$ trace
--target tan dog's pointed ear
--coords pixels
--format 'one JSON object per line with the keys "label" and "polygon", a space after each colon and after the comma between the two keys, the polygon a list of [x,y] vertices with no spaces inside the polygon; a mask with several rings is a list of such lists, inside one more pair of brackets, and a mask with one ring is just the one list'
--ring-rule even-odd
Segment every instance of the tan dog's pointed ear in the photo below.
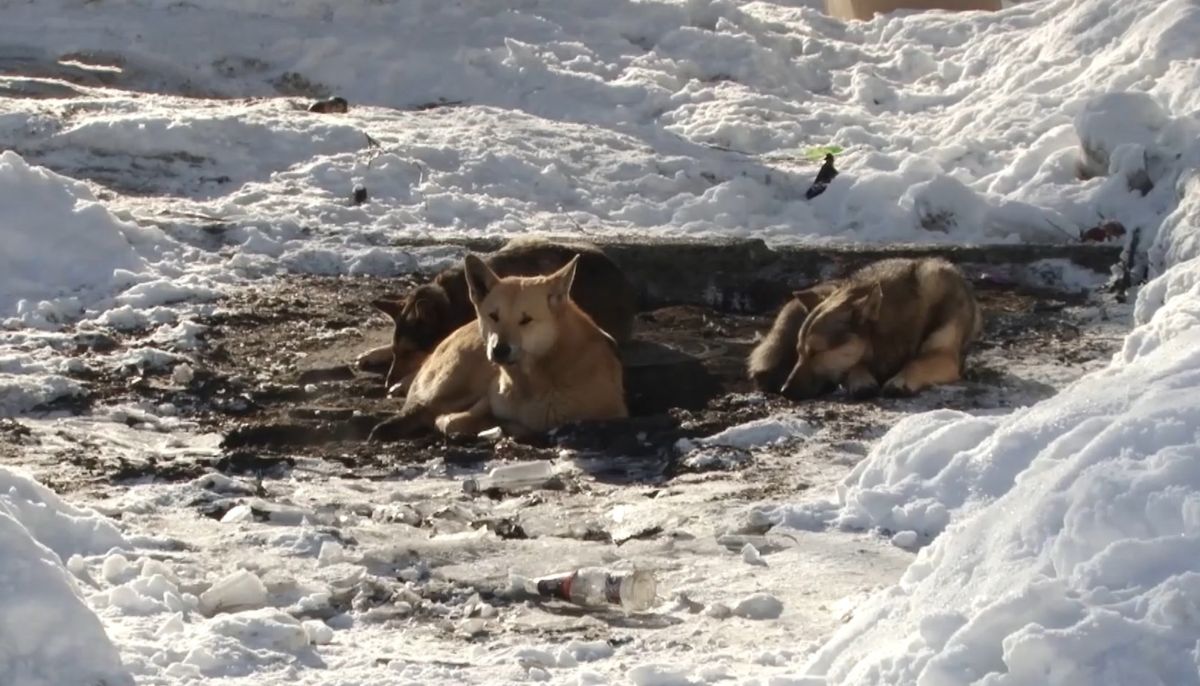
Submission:
{"label": "tan dog's pointed ear", "polygon": [[467,254],[464,260],[465,274],[472,303],[479,304],[493,288],[499,279],[491,269],[480,258],[473,254]]}
{"label": "tan dog's pointed ear", "polygon": [[402,301],[383,299],[376,299],[371,303],[374,308],[386,314],[394,320],[398,319],[402,311]]}
{"label": "tan dog's pointed ear", "polygon": [[549,276],[548,281],[550,288],[548,297],[551,307],[557,307],[566,302],[569,297],[579,259],[578,253],[563,267]]}

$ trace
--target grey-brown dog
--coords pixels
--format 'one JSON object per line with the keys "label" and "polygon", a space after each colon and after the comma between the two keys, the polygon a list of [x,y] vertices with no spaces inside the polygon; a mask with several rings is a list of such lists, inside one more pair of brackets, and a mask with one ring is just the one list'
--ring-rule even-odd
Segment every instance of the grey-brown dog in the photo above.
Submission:
{"label": "grey-brown dog", "polygon": [[762,388],[796,399],[812,398],[842,385],[852,397],[863,398],[882,392],[888,395],[911,395],[933,385],[951,383],[960,379],[967,347],[981,332],[982,321],[972,287],[957,267],[940,258],[883,260],[863,268],[844,279],[825,283],[797,293],[778,315],[770,332],[751,354],[748,363],[749,376]]}

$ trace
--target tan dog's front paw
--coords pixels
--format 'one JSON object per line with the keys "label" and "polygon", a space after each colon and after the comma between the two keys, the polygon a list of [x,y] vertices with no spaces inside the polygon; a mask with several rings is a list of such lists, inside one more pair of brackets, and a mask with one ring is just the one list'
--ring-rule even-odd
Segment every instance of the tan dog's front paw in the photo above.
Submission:
{"label": "tan dog's front paw", "polygon": [[902,372],[889,379],[884,385],[882,391],[883,395],[890,397],[910,397],[916,394],[920,389],[910,382]]}
{"label": "tan dog's front paw", "polygon": [[388,397],[399,398],[406,397],[410,387],[415,377],[415,373],[404,378],[400,381],[390,387],[387,392]]}
{"label": "tan dog's front paw", "polygon": [[457,436],[463,434],[465,426],[471,422],[471,418],[468,413],[462,412],[452,414],[442,415],[436,418],[435,425],[438,431],[444,435],[449,436]]}

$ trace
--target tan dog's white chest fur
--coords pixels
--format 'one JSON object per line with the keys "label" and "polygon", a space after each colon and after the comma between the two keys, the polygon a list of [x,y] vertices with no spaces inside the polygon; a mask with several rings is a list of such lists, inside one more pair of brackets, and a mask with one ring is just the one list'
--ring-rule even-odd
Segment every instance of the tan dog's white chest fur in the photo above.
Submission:
{"label": "tan dog's white chest fur", "polygon": [[621,368],[614,341],[572,302],[569,295],[577,259],[549,276],[498,278],[481,260],[469,255],[466,261],[466,274],[488,360],[496,366],[496,374],[487,395],[468,411],[440,416],[435,423],[446,434],[476,433],[497,424],[514,434],[543,432],[566,423],[627,417]]}

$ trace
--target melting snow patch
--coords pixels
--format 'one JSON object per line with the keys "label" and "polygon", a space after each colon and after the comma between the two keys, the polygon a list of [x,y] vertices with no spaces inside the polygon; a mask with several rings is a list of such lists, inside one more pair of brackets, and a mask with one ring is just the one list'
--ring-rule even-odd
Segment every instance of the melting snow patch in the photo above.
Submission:
{"label": "melting snow patch", "polygon": [[670,666],[654,664],[648,664],[635,667],[628,672],[627,677],[635,686],[691,686],[697,683],[687,676],[689,671]]}
{"label": "melting snow patch", "polygon": [[776,619],[782,614],[783,606],[782,602],[772,595],[764,593],[756,593],[741,600],[733,609],[733,613],[740,617],[757,620]]}

